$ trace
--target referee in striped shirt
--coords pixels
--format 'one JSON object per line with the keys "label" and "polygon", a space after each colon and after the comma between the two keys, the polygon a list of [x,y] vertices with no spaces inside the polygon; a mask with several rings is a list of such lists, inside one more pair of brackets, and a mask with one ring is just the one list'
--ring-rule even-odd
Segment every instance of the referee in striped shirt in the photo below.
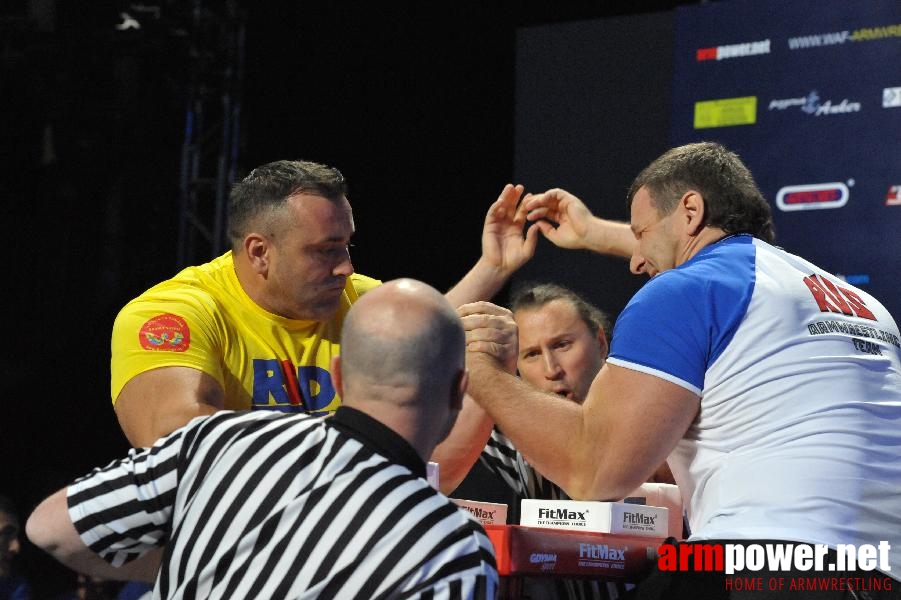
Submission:
{"label": "referee in striped shirt", "polygon": [[363,296],[348,313],[342,336],[343,356],[333,361],[333,377],[345,404],[330,418],[265,412],[224,412],[197,418],[149,448],[131,450],[128,457],[100,468],[47,498],[28,519],[28,538],[74,570],[109,578],[155,580],[154,598],[494,598],[499,584],[493,549],[480,525],[425,482],[425,461],[454,425],[467,383],[464,361],[464,333],[456,313],[442,295],[422,282],[404,279],[386,283]]}

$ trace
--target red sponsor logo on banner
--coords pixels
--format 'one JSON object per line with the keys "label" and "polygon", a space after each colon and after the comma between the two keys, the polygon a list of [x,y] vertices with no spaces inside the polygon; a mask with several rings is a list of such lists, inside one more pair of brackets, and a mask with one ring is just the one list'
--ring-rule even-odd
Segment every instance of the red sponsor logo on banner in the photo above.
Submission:
{"label": "red sponsor logo on banner", "polygon": [[847,204],[850,193],[849,186],[841,182],[833,182],[829,183],[788,186],[782,188],[777,192],[776,205],[783,211],[790,211],[839,208]]}
{"label": "red sponsor logo on banner", "polygon": [[770,53],[771,43],[769,39],[756,41],[696,49],[696,58],[697,62],[711,60],[720,60],[753,56]]}
{"label": "red sponsor logo on banner", "polygon": [[889,187],[885,202],[886,206],[894,206],[901,205],[901,185],[895,185]]}
{"label": "red sponsor logo on banner", "polygon": [[717,47],[711,47],[709,48],[701,48],[697,49],[696,57],[697,61],[712,60],[716,60],[717,56]]}
{"label": "red sponsor logo on banner", "polygon": [[190,345],[190,330],[185,320],[177,315],[167,313],[153,317],[144,323],[139,332],[139,339],[142,349],[151,350],[181,352],[186,351]]}

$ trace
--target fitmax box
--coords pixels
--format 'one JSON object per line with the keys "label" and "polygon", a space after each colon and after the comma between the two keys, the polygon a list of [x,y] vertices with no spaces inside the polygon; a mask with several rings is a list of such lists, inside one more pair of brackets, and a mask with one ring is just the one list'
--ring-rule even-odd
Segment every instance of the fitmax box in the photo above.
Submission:
{"label": "fitmax box", "polygon": [[668,535],[679,540],[683,539],[683,506],[680,491],[676,485],[660,483],[645,483],[619,501],[629,504],[639,504],[668,508]]}
{"label": "fitmax box", "polygon": [[520,524],[526,526],[567,529],[605,533],[616,533],[656,537],[666,537],[668,530],[668,510],[664,507],[630,504],[619,502],[584,501],[562,500],[540,500],[526,499],[521,502]]}
{"label": "fitmax box", "polygon": [[506,524],[508,504],[485,502],[451,498],[452,502],[469,512],[484,525],[502,525]]}

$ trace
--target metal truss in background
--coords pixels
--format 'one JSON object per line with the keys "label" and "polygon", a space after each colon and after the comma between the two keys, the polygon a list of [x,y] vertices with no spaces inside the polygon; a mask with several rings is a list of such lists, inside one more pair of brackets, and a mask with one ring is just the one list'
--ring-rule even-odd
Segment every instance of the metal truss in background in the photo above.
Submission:
{"label": "metal truss in background", "polygon": [[224,252],[228,244],[227,231],[227,200],[229,186],[236,178],[240,136],[241,101],[243,82],[245,24],[243,12],[235,1],[193,0],[190,27],[189,57],[185,120],[179,183],[180,201],[177,262],[177,268],[206,261]]}

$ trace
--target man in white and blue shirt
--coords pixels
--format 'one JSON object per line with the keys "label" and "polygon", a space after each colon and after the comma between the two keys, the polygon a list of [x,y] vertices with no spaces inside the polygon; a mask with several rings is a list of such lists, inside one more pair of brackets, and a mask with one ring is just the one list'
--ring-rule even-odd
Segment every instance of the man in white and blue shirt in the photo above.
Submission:
{"label": "man in white and blue shirt", "polygon": [[[575,499],[617,499],[639,484],[666,458],[682,492],[692,532],[690,541],[729,540],[747,543],[777,540],[815,544],[889,544],[887,565],[864,575],[895,579],[895,596],[901,576],[901,349],[898,326],[886,309],[873,297],[804,260],[774,246],[769,207],[741,159],[718,144],[700,143],[673,149],[654,161],[637,177],[630,191],[631,221],[629,226],[595,218],[579,199],[560,189],[528,198],[525,207],[548,239],[561,246],[630,256],[632,272],[650,274],[651,280],[633,297],[616,322],[609,356],[581,407],[537,392],[502,371],[490,355],[470,352],[471,392],[534,467],[558,483]],[[664,592],[668,597],[691,596],[692,591],[674,580]]]}

